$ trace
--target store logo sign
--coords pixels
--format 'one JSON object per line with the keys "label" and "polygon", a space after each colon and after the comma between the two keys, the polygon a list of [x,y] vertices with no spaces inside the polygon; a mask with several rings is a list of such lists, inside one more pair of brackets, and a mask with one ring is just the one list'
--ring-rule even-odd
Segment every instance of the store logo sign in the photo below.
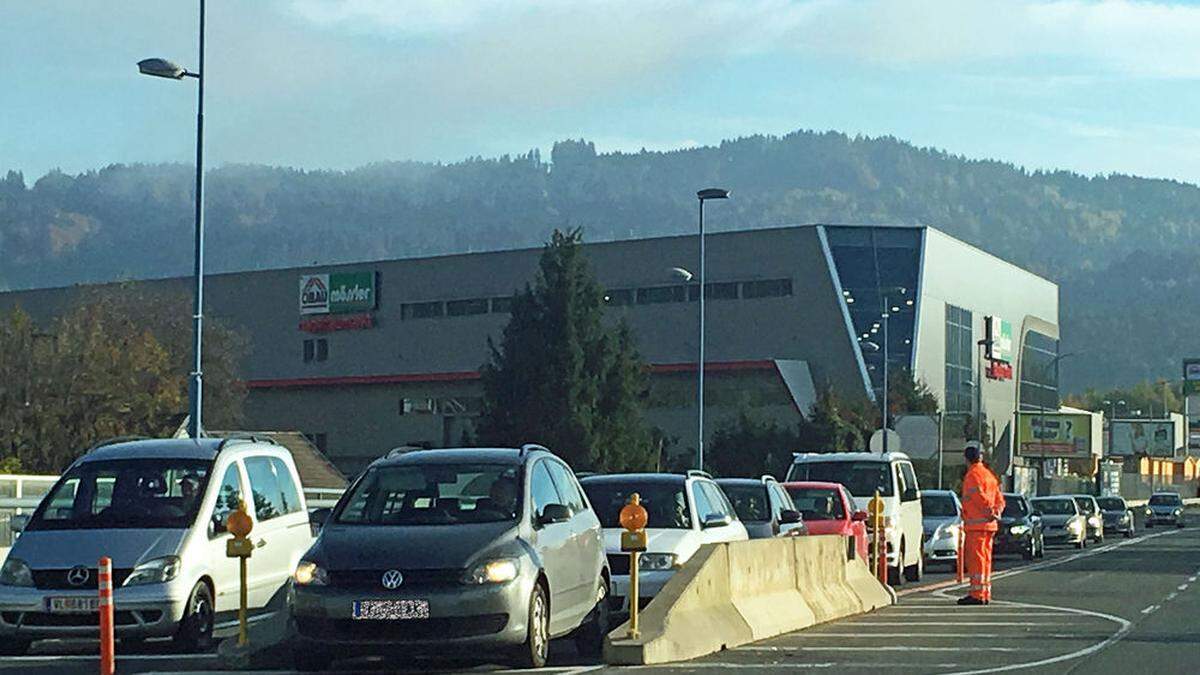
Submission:
{"label": "store logo sign", "polygon": [[340,314],[366,312],[376,310],[377,285],[375,272],[349,272],[322,274],[302,275],[299,283],[300,311],[301,315],[322,314]]}

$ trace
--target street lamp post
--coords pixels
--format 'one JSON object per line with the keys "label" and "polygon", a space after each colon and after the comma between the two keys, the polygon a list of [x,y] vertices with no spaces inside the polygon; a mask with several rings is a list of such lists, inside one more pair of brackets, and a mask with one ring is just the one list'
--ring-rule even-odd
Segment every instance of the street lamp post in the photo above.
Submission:
{"label": "street lamp post", "polygon": [[697,468],[703,472],[704,466],[704,376],[705,354],[705,277],[706,269],[704,223],[704,202],[711,199],[728,199],[729,190],[718,188],[708,188],[697,191],[699,206],[699,308],[698,388],[697,394],[698,409]]}
{"label": "street lamp post", "polygon": [[885,455],[889,450],[888,432],[889,408],[889,337],[888,333],[890,317],[893,311],[898,311],[899,307],[892,308],[890,294],[894,292],[903,295],[907,293],[907,288],[897,286],[880,290],[882,302],[882,355],[883,363],[882,372],[881,423],[882,443],[882,451]]}
{"label": "street lamp post", "polygon": [[202,347],[204,258],[203,131],[204,91],[203,84],[205,37],[205,0],[199,0],[199,38],[198,71],[191,72],[169,61],[159,58],[146,59],[137,63],[141,74],[178,80],[188,76],[197,80],[196,162],[195,171],[194,294],[193,301],[193,368],[189,375],[189,407],[188,436],[196,439],[203,433],[202,416]]}

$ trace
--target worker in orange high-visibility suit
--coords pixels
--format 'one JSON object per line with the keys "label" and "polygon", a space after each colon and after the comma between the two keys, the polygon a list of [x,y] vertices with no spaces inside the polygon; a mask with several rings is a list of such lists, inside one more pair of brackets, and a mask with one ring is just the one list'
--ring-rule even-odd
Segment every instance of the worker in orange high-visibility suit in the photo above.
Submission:
{"label": "worker in orange high-visibility suit", "polygon": [[998,479],[983,463],[979,446],[973,444],[968,446],[963,453],[968,465],[962,488],[962,517],[965,540],[963,550],[970,588],[969,594],[958,601],[959,605],[987,605],[991,599],[991,577],[993,541],[1005,503]]}

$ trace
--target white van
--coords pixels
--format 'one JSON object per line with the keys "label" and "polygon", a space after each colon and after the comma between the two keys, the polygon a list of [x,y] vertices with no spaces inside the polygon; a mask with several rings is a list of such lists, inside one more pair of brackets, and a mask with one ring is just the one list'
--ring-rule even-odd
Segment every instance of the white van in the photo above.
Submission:
{"label": "white van", "polygon": [[231,618],[239,603],[239,560],[226,556],[226,518],[244,500],[254,525],[249,537],[255,547],[248,566],[248,596],[250,609],[285,606],[287,584],[292,571],[313,540],[301,484],[290,451],[271,442],[247,438],[119,441],[91,449],[65,472],[33,513],[0,569],[0,655],[23,654],[35,639],[95,638],[98,613],[98,562],[102,556],[112,559],[115,636],[125,640],[171,636],[182,650],[205,649],[211,643],[214,626],[221,618]]}
{"label": "white van", "polygon": [[864,510],[877,491],[884,502],[884,515],[889,581],[892,585],[900,585],[905,580],[917,582],[923,575],[923,519],[919,488],[911,461],[907,455],[896,451],[883,454],[859,452],[855,453],[796,453],[786,481],[825,481],[843,484],[855,499],[856,508]]}

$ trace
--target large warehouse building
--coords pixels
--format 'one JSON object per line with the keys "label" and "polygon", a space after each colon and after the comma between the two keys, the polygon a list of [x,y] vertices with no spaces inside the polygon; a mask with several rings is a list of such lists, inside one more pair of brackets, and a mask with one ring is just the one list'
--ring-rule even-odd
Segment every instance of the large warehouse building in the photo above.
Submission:
{"label": "large warehouse building", "polygon": [[[706,417],[710,427],[745,406],[785,421],[806,413],[820,387],[875,397],[881,389],[884,346],[892,368],[907,368],[932,389],[948,416],[971,414],[982,404],[998,449],[1011,447],[1010,429],[1015,409],[1057,408],[1058,292],[1057,285],[931,228],[810,225],[713,234],[707,236]],[[300,430],[309,436],[343,470],[351,474],[392,446],[422,442],[453,446],[469,431],[480,408],[479,368],[487,357],[487,336],[498,336],[507,321],[511,295],[534,277],[540,249],[519,250],[213,275],[206,286],[207,312],[242,330],[250,342],[244,372],[248,384],[247,421],[250,428]],[[685,283],[671,268],[696,270],[698,245],[696,235],[588,244],[584,248],[606,295],[611,317],[627,319],[653,372],[648,415],[683,454],[695,447],[698,285]],[[69,288],[0,294],[0,310],[19,304],[42,319],[62,310],[75,291]],[[142,282],[187,292],[188,278]],[[888,313],[887,344],[883,345],[883,313]]]}

